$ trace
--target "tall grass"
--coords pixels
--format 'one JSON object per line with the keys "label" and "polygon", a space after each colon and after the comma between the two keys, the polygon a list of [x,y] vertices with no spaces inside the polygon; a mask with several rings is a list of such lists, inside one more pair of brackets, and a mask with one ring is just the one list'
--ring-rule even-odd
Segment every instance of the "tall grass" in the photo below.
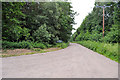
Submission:
{"label": "tall grass", "polygon": [[69,44],[70,43],[58,43],[55,45],[45,43],[35,42],[24,41],[20,42],[12,42],[6,41],[2,41],[2,48],[5,49],[23,49],[27,48],[28,49],[37,48],[46,49],[44,48],[57,47],[62,48],[62,49],[67,47]]}
{"label": "tall grass", "polygon": [[58,43],[54,46],[57,47],[61,47],[59,48],[63,49],[69,46],[69,43]]}
{"label": "tall grass", "polygon": [[111,43],[103,43],[92,41],[80,41],[76,42],[90,49],[103,55],[113,60],[118,62],[118,43],[111,44],[113,43],[109,44]]}
{"label": "tall grass", "polygon": [[39,48],[43,49],[47,47],[45,44],[36,42],[23,41],[21,42],[12,42],[6,41],[2,41],[2,48],[5,49],[14,49],[19,48],[20,50],[20,48],[24,49],[25,48],[31,49],[32,48]]}

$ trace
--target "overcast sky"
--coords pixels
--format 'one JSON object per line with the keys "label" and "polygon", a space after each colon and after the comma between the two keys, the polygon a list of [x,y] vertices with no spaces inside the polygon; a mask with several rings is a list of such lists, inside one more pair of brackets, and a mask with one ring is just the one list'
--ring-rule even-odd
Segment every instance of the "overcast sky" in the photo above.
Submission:
{"label": "overcast sky", "polygon": [[[86,15],[87,17],[88,13],[90,13],[93,9],[95,1],[96,0],[73,0],[69,1],[73,3],[71,5],[73,6],[73,10],[77,12],[78,13],[80,14],[77,16],[75,16],[75,23],[78,23],[72,27],[76,28],[74,29],[77,29],[80,25],[85,17]],[[73,30],[72,32],[73,34],[76,30]]]}

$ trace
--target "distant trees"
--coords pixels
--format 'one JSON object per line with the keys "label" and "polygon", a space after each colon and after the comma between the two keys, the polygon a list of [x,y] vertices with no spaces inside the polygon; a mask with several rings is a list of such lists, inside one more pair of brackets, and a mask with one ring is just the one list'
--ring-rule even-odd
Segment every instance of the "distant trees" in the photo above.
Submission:
{"label": "distant trees", "polygon": [[[102,22],[103,18],[102,20],[103,13],[102,15],[102,10],[103,9],[99,8],[94,7],[92,12],[87,16],[86,17],[80,26],[77,30],[73,35],[72,38],[74,41],[85,40],[98,41],[102,42],[103,41],[102,32],[103,20]],[[107,8],[105,8],[105,33],[104,41],[108,42],[112,42],[115,43],[120,41],[119,38],[120,40],[120,35],[117,33],[120,31],[119,26],[120,28],[120,0],[119,2],[115,2],[101,3],[96,2],[95,5],[101,5],[99,6],[105,5],[107,6],[112,5],[111,7]]]}
{"label": "distant trees", "polygon": [[72,29],[72,24],[74,24],[74,17],[75,13],[72,9],[71,11],[72,6],[67,2],[3,2],[2,5],[2,25],[2,39],[5,40],[10,41],[17,42],[25,40],[35,41],[48,43],[53,44],[59,39],[65,41],[63,42],[67,42],[69,39],[71,34],[72,34],[71,32],[73,28]]}

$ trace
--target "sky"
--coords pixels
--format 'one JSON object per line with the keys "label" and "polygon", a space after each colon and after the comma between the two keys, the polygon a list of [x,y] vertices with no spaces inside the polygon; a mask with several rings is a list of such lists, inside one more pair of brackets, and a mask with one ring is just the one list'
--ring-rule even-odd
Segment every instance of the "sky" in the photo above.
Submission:
{"label": "sky", "polygon": [[[92,11],[94,6],[95,0],[72,0],[69,2],[72,2],[71,6],[72,4],[73,8],[71,9],[75,11],[80,15],[76,16],[75,17],[75,21],[76,25],[73,25],[73,28],[77,29],[81,24],[84,19],[88,14],[89,13]],[[73,30],[72,33],[73,33],[77,30]]]}

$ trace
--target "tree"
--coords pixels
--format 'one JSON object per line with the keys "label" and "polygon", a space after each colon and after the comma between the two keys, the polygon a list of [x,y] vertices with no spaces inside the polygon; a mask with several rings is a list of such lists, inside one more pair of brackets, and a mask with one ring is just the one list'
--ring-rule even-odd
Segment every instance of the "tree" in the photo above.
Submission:
{"label": "tree", "polygon": [[[119,42],[120,35],[118,33],[120,30],[119,28],[118,30],[118,28],[120,24],[120,1],[118,2],[114,2],[102,3],[96,2],[95,5],[104,6],[102,5],[110,6],[110,7],[109,8],[105,8],[105,17],[104,15],[105,19],[105,37],[103,41],[102,33],[103,32],[102,29],[103,23],[102,25],[103,21],[102,20],[103,16],[103,12],[101,8],[98,8],[94,7],[92,12],[86,16],[86,17],[83,21],[79,28],[78,28],[76,32],[73,36],[73,39],[76,40],[87,40],[98,41],[102,42],[102,41],[117,43],[115,42]],[[109,5],[113,5],[111,6]]]}

